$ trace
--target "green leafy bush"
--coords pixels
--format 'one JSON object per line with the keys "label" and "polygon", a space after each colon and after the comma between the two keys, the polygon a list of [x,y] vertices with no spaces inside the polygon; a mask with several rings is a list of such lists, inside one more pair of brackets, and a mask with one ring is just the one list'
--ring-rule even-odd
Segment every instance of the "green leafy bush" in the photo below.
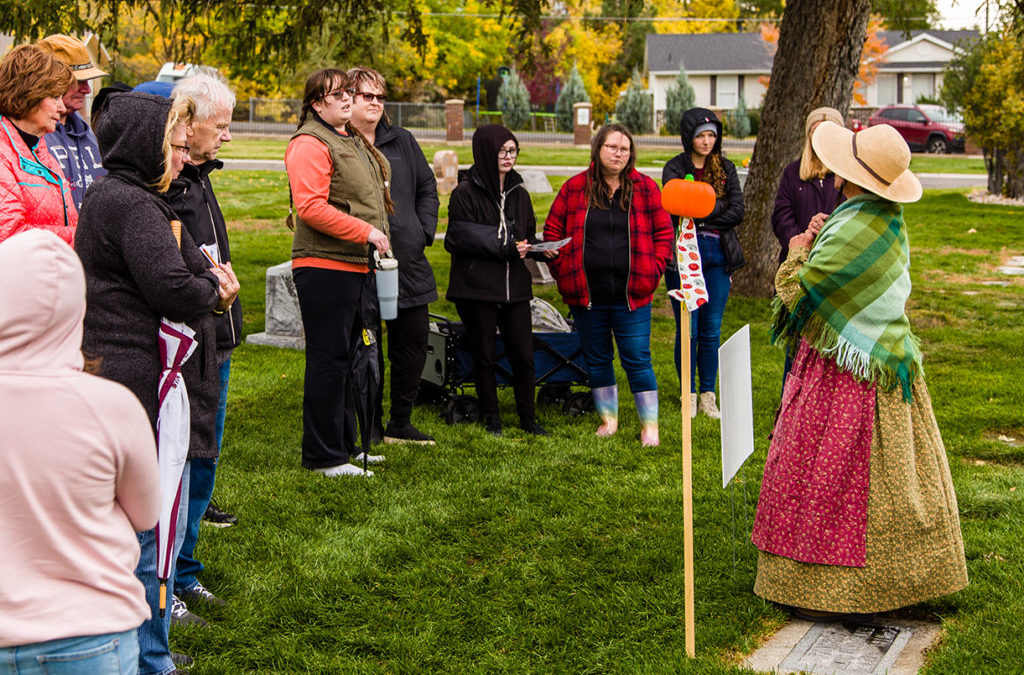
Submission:
{"label": "green leafy bush", "polygon": [[653,130],[653,104],[652,95],[647,91],[639,71],[635,69],[625,92],[618,100],[615,110],[618,121],[629,129],[634,135],[649,133]]}
{"label": "green leafy bush", "polygon": [[574,128],[574,103],[589,102],[590,100],[583,81],[576,66],[574,65],[557,99],[555,106],[556,123],[558,130],[572,132]]}

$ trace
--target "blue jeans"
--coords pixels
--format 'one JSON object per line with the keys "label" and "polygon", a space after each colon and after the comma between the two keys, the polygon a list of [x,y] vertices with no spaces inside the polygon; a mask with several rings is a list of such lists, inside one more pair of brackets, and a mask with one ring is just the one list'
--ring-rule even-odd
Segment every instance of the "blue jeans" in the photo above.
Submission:
{"label": "blue jeans", "polygon": [[[709,301],[691,314],[690,367],[691,391],[696,392],[694,373],[695,366],[700,372],[700,391],[714,391],[718,368],[718,349],[720,340],[721,324],[731,285],[731,277],[727,271],[725,258],[720,239],[699,234],[697,240]],[[681,315],[680,303],[673,299],[671,303],[676,322],[674,353],[675,370],[678,375],[681,370],[681,335],[680,331]],[[679,288],[678,270],[670,269],[666,271],[666,287],[670,290]]]}
{"label": "blue jeans", "polygon": [[[708,293],[708,302],[690,315],[691,359],[690,363],[691,392],[698,392],[695,371],[699,371],[699,392],[714,392],[719,366],[718,350],[720,346],[721,325],[731,286],[731,277],[727,269],[725,255],[719,238],[698,234],[697,238],[703,273]],[[678,320],[677,322],[677,345],[678,343]]]}
{"label": "blue jeans", "polygon": [[[166,612],[163,618],[159,614],[159,583],[157,576],[156,538],[154,529],[138,533],[141,552],[136,574],[145,587],[146,600],[150,607],[151,615],[138,629],[138,642],[139,654],[138,663],[140,675],[166,675],[175,671],[175,666],[171,661],[168,637],[171,615],[171,588],[168,589]],[[178,512],[176,536],[171,559],[170,580],[174,579],[174,562],[183,541],[186,527],[186,515],[188,511],[187,496],[189,492],[190,462],[186,462],[183,474],[181,491],[182,497]]]}
{"label": "blue jeans", "polygon": [[66,638],[11,647],[0,648],[0,674],[21,675],[132,675],[138,672],[138,660],[139,650],[136,629],[125,632]]}
{"label": "blue jeans", "polygon": [[[204,567],[195,557],[194,553],[202,518],[212,498],[218,461],[219,458],[198,458],[191,460],[187,522],[183,540],[176,564],[176,571],[174,579],[174,589],[176,593],[192,588],[197,582],[196,575],[203,571]],[[230,358],[219,367],[220,381],[220,397],[216,420],[216,434],[219,453],[223,434],[230,370]]]}
{"label": "blue jeans", "polygon": [[633,393],[656,390],[657,386],[650,353],[651,304],[631,311],[624,305],[593,305],[590,309],[574,305],[571,310],[587,364],[591,388],[611,386],[616,383],[613,365],[613,338],[619,352],[619,357]]}

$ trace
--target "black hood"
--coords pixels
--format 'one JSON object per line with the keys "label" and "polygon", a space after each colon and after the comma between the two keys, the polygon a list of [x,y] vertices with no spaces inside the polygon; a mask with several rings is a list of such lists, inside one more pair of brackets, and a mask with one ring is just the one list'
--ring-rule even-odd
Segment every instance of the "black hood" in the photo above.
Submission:
{"label": "black hood", "polygon": [[[475,132],[472,138],[472,146],[474,163],[473,172],[488,191],[496,196],[501,194],[498,167],[498,152],[505,143],[510,140],[514,141],[518,150],[518,141],[512,132],[501,125],[490,124],[479,127]],[[506,185],[506,189],[511,186]]]}
{"label": "black hood", "polygon": [[104,109],[95,131],[104,167],[110,174],[121,177],[154,192],[151,186],[159,180],[164,170],[163,138],[166,124],[172,103],[169,99],[154,95],[134,92],[111,93],[104,102]]}
{"label": "black hood", "polygon": [[680,130],[682,147],[686,153],[690,153],[692,149],[692,143],[695,129],[702,124],[710,122],[716,126],[716,141],[712,152],[721,154],[722,138],[722,125],[715,113],[710,110],[702,108],[693,108],[686,111],[681,117]]}

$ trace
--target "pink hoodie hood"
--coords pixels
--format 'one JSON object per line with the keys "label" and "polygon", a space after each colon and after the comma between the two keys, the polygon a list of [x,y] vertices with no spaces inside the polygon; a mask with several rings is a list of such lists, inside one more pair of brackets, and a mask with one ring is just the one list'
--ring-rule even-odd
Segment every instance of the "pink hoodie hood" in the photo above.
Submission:
{"label": "pink hoodie hood", "polygon": [[0,243],[0,371],[51,373],[82,369],[82,323],[85,312],[85,279],[82,265],[71,247],[53,234],[39,229],[33,229],[15,235]]}

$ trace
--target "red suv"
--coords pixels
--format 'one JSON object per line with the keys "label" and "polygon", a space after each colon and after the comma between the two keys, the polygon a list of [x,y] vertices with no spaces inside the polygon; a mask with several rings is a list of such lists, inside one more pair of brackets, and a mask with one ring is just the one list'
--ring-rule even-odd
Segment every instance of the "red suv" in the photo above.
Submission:
{"label": "red suv", "polygon": [[896,128],[912,150],[925,151],[932,153],[942,153],[964,150],[963,121],[957,116],[948,112],[939,105],[894,105],[881,108],[869,119],[868,126],[888,124]]}

